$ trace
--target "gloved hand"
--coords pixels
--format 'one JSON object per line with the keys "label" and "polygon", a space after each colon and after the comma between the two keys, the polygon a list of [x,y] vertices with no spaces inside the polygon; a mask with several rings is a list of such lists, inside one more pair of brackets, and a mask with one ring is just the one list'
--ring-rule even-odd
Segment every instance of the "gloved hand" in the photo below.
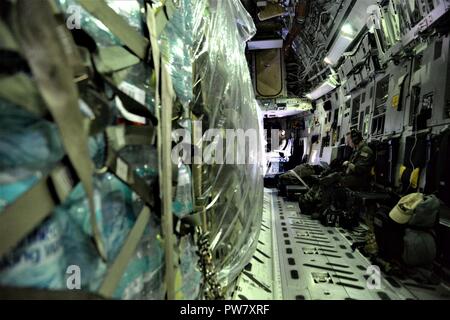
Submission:
{"label": "gloved hand", "polygon": [[349,162],[347,166],[346,173],[347,174],[352,173],[350,172],[354,172],[355,168],[355,165],[353,163]]}

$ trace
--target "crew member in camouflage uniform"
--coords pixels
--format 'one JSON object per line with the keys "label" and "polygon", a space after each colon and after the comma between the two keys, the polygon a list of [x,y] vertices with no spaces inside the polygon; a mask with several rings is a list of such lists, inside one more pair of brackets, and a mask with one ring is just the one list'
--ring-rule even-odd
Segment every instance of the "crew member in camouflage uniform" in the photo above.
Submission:
{"label": "crew member in camouflage uniform", "polygon": [[321,178],[319,184],[314,186],[304,195],[300,197],[299,201],[301,209],[306,208],[309,212],[315,206],[320,204],[320,210],[325,208],[330,205],[334,189],[340,188],[349,188],[353,190],[362,189],[369,186],[372,167],[374,163],[374,153],[363,139],[361,134],[358,130],[353,130],[347,134],[347,142],[354,150],[349,160],[343,163],[343,172],[335,172]]}
{"label": "crew member in camouflage uniform", "polygon": [[374,164],[374,152],[363,139],[361,133],[355,129],[350,132],[350,145],[354,150],[348,162],[344,162],[343,166],[346,167],[346,173],[340,182],[342,186],[350,188],[361,188],[368,187],[370,182],[372,168]]}

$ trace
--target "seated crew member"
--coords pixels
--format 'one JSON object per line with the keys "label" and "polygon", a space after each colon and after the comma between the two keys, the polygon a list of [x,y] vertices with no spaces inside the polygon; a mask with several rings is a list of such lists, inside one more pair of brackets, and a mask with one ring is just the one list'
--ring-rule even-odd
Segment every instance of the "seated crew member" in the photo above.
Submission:
{"label": "seated crew member", "polygon": [[345,187],[352,188],[360,188],[369,186],[371,175],[372,166],[374,165],[374,152],[363,139],[362,134],[356,130],[351,130],[349,138],[349,145],[354,150],[349,160],[342,164],[346,168],[345,173],[342,177],[340,184]]}
{"label": "seated crew member", "polygon": [[347,142],[353,150],[349,160],[344,162],[342,166],[342,171],[338,170],[332,173],[320,178],[319,183],[311,188],[305,195],[300,197],[299,201],[301,209],[305,208],[309,211],[313,210],[315,205],[321,204],[322,210],[329,205],[334,193],[332,189],[340,189],[344,188],[357,189],[361,189],[369,186],[371,169],[374,161],[374,153],[364,140],[361,133],[357,130],[353,130],[347,134]]}

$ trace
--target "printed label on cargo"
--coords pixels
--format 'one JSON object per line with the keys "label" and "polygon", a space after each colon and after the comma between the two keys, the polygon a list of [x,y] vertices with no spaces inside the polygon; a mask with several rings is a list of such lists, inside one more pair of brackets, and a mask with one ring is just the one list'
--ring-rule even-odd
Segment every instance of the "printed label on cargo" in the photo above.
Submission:
{"label": "printed label on cargo", "polygon": [[118,158],[117,160],[116,167],[116,173],[119,178],[125,181],[127,181],[128,173],[128,166],[122,159]]}
{"label": "printed label on cargo", "polygon": [[129,83],[125,82],[124,82],[119,85],[119,89],[123,91],[123,92],[131,97],[135,100],[143,105],[145,105],[146,97],[145,91]]}

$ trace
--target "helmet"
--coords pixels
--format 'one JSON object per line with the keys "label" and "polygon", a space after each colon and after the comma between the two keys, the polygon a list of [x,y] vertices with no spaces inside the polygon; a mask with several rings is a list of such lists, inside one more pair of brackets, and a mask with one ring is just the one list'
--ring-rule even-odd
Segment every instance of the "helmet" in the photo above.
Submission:
{"label": "helmet", "polygon": [[355,129],[352,129],[350,133],[351,138],[354,144],[357,145],[363,140],[362,133],[359,131]]}

